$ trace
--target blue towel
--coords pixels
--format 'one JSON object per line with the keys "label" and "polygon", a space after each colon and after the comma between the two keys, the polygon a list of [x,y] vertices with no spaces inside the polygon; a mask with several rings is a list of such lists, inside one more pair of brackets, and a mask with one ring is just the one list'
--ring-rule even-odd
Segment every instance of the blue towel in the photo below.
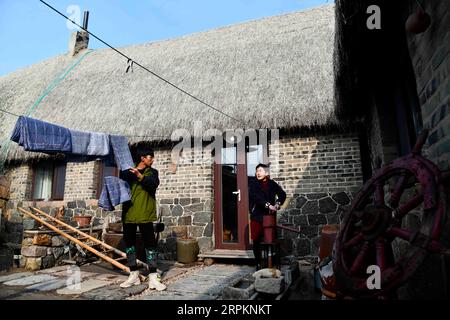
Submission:
{"label": "blue towel", "polygon": [[110,140],[117,166],[118,166],[120,171],[128,170],[134,166],[134,165],[128,144],[128,140],[125,136],[110,135]]}
{"label": "blue towel", "polygon": [[103,188],[98,202],[98,206],[108,211],[113,211],[115,206],[122,203],[129,201],[131,198],[131,191],[128,183],[120,178],[113,176],[106,176],[104,180]]}
{"label": "blue towel", "polygon": [[81,131],[70,129],[71,136],[72,142],[72,153],[78,155],[87,155],[88,146],[91,138],[91,133],[89,132]]}
{"label": "blue towel", "polygon": [[16,123],[11,139],[13,141],[24,147],[25,151],[34,151],[47,153],[68,152],[72,152],[72,144],[70,131],[66,128],[39,120],[26,117],[20,116]]}
{"label": "blue towel", "polygon": [[110,152],[110,148],[109,135],[104,133],[90,132],[90,138],[89,143],[87,149],[87,155],[105,156],[109,154]]}

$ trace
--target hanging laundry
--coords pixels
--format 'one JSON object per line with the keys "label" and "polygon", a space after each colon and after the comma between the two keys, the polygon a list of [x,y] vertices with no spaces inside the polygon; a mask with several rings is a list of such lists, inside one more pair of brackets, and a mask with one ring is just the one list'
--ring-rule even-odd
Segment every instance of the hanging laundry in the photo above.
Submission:
{"label": "hanging laundry", "polygon": [[120,171],[127,170],[133,167],[134,165],[131,154],[128,144],[128,140],[125,136],[110,135],[110,140],[116,162],[117,165]]}
{"label": "hanging laundry", "polygon": [[103,188],[98,202],[98,206],[108,211],[113,211],[115,206],[125,202],[130,201],[131,197],[131,192],[129,184],[125,181],[117,177],[113,176],[108,176],[104,178]]}
{"label": "hanging laundry", "polygon": [[91,132],[87,131],[81,131],[70,129],[70,131],[72,138],[72,153],[77,155],[98,156],[105,156],[110,154],[110,148],[109,135],[104,133]]}
{"label": "hanging laundry", "polygon": [[108,155],[110,152],[110,146],[109,135],[104,133],[90,132],[90,138],[89,143],[87,149],[87,155],[91,155],[104,156]]}
{"label": "hanging laundry", "polygon": [[70,129],[69,131],[70,131],[72,142],[72,153],[78,155],[87,155],[88,150],[88,146],[91,138],[91,133],[89,132]]}
{"label": "hanging laundry", "polygon": [[12,135],[11,140],[18,143],[19,145],[23,146],[26,151],[32,151],[48,153],[68,152],[72,152],[72,144],[70,131],[63,127],[28,117],[20,116],[17,121]]}

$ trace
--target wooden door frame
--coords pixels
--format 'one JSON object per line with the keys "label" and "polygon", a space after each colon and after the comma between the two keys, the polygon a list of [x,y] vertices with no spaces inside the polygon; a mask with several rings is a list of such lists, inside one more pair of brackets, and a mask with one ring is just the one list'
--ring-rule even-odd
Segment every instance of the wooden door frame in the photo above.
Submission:
{"label": "wooden door frame", "polygon": [[[223,211],[222,200],[222,165],[217,160],[214,164],[214,220],[215,242],[215,249],[245,250],[249,248],[249,240],[248,201],[248,182],[246,168],[246,162],[242,163],[242,156],[246,157],[245,149],[243,154],[237,150],[237,185],[241,193],[241,201],[238,201],[238,236],[239,242],[235,243],[223,243],[223,232],[222,215]],[[221,158],[221,150],[216,153],[216,160]]]}

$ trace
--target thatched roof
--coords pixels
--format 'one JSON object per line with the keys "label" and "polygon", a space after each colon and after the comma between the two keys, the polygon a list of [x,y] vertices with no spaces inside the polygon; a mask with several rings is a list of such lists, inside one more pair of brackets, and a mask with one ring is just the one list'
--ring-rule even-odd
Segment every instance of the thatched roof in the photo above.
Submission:
{"label": "thatched roof", "polygon": [[[334,117],[333,94],[333,67],[334,5],[325,5],[313,9],[261,19],[169,40],[126,47],[120,49],[135,60],[196,96],[226,113],[245,122],[248,128],[284,128],[308,126],[325,126],[338,123]],[[239,123],[208,108],[183,94],[136,66],[133,73],[125,73],[127,60],[108,48],[93,52],[84,58],[58,86],[42,101],[32,117],[75,129],[105,132],[127,135],[133,143],[144,140],[170,138],[172,131],[179,128],[185,128],[192,131],[193,121],[201,119],[204,128],[226,129],[243,127]],[[0,107],[21,115],[40,97],[44,90],[64,68],[80,57],[81,53],[75,57],[61,55],[20,70],[0,78]],[[17,118],[0,112],[0,140],[8,139]],[[9,159],[29,157],[35,155],[23,151],[13,143]]]}

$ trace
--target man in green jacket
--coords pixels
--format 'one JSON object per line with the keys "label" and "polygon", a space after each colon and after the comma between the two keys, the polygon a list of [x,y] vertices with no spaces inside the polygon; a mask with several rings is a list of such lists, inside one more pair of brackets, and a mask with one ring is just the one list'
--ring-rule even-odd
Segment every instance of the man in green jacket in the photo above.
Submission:
{"label": "man in green jacket", "polygon": [[157,254],[156,249],[157,245],[154,233],[153,222],[157,220],[155,194],[159,184],[158,171],[151,167],[154,161],[154,151],[150,148],[143,148],[137,152],[137,158],[139,162],[136,167],[120,172],[120,178],[128,182],[131,189],[131,200],[123,204],[122,210],[123,238],[126,246],[127,264],[131,271],[128,280],[120,285],[122,287],[131,287],[129,286],[140,284],[139,273],[137,266],[136,255],[136,234],[138,225],[143,240],[149,271],[149,288],[160,291],[166,289],[165,285],[161,283],[157,270]]}

